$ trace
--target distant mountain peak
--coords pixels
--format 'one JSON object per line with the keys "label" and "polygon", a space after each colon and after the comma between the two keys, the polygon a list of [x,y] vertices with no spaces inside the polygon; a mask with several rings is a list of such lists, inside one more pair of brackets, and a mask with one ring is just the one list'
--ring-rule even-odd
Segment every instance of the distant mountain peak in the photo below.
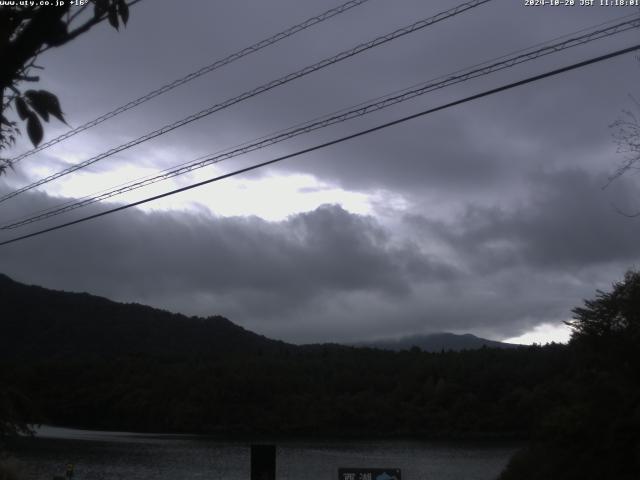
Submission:
{"label": "distant mountain peak", "polygon": [[485,347],[490,348],[517,348],[519,345],[496,341],[482,338],[469,333],[461,334],[456,334],[449,332],[438,332],[436,333],[411,335],[398,338],[381,339],[373,341],[353,343],[350,345],[358,347],[364,347],[396,351],[409,350],[414,347],[417,347],[424,351],[429,352],[473,350]]}

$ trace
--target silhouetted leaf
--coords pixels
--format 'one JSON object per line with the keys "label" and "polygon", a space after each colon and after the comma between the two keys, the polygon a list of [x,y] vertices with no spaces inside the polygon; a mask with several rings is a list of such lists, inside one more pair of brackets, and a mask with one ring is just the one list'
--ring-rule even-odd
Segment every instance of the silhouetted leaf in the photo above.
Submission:
{"label": "silhouetted leaf", "polygon": [[118,17],[117,6],[118,5],[114,4],[109,8],[108,15],[108,20],[111,25],[117,30],[119,29],[119,22]]}
{"label": "silhouetted leaf", "polygon": [[117,9],[121,19],[123,23],[126,27],[129,17],[129,8],[126,2],[126,0],[118,0],[117,5]]}
{"label": "silhouetted leaf", "polygon": [[107,12],[108,6],[108,0],[94,0],[94,17],[97,18],[101,17],[103,14]]}
{"label": "silhouetted leaf", "polygon": [[49,113],[46,107],[41,100],[36,91],[32,90],[28,90],[30,91],[25,92],[25,96],[28,98],[31,105],[34,110],[47,122],[49,121]]}
{"label": "silhouetted leaf", "polygon": [[19,97],[17,97],[15,101],[16,110],[21,120],[25,120],[31,113],[26,103],[23,98]]}
{"label": "silhouetted leaf", "polygon": [[62,122],[66,124],[60,105],[58,98],[53,94],[44,90],[30,90],[24,93],[29,100],[32,107],[42,116],[45,121],[48,121],[48,114],[52,115]]}
{"label": "silhouetted leaf", "polygon": [[42,140],[43,136],[43,130],[41,122],[35,114],[31,113],[27,121],[27,132],[30,139],[33,145],[37,147]]}

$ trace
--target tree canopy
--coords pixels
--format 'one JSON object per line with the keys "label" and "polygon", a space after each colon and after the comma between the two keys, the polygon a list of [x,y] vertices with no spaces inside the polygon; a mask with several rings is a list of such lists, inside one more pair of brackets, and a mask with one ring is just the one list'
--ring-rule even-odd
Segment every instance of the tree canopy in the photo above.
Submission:
{"label": "tree canopy", "polygon": [[614,336],[623,336],[632,341],[637,342],[640,338],[640,271],[631,270],[626,273],[623,281],[614,283],[612,292],[597,291],[595,299],[585,301],[584,306],[573,308],[574,319],[566,323],[573,329],[573,336],[577,339],[584,337],[598,337],[602,338]]}
{"label": "tree canopy", "polygon": [[501,480],[557,479],[568,480],[580,480],[612,478],[619,480],[634,480],[640,478],[640,366],[640,272],[632,270],[626,273],[623,280],[615,283],[609,292],[597,291],[594,299],[584,301],[584,305],[573,309],[574,318],[568,323],[573,330],[561,394],[549,407],[547,414],[538,424],[530,446],[512,459]]}
{"label": "tree canopy", "polygon": [[[0,105],[0,150],[5,149],[15,143],[16,136],[22,132],[19,123],[23,123],[30,140],[35,147],[42,141],[44,134],[42,121],[47,122],[52,117],[64,122],[63,111],[56,95],[48,91],[40,89],[24,89],[23,85],[38,82],[40,78],[34,71],[43,69],[36,63],[39,56],[50,49],[62,46],[77,38],[105,20],[116,30],[122,25],[126,25],[129,18],[129,6],[141,0],[83,0],[78,7],[70,1],[62,2],[58,5],[41,5],[39,1],[32,5],[27,2],[16,2],[16,6],[0,6]],[[10,160],[0,158],[0,175],[11,165]]]}

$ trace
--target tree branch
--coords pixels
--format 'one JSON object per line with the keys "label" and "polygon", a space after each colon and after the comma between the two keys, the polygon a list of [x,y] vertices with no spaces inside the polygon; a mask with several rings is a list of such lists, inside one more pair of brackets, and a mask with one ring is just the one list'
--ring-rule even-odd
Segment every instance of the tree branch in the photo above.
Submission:
{"label": "tree branch", "polygon": [[[69,32],[63,44],[59,45],[48,45],[40,50],[38,54],[42,53],[54,47],[60,46],[65,44],[74,39],[78,36],[88,31],[96,25],[108,18],[107,12],[98,17],[94,17],[75,29]],[[132,6],[138,3],[143,0],[133,0],[126,5]],[[79,13],[73,15],[76,17]],[[86,5],[81,8],[84,8],[88,5]]]}

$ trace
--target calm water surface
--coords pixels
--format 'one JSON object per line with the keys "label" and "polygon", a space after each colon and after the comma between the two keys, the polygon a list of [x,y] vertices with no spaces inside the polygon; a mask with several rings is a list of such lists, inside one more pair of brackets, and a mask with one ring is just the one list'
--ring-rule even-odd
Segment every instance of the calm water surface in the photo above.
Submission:
{"label": "calm water surface", "polygon": [[[165,480],[196,479],[249,480],[249,442],[226,442],[198,436],[156,435],[75,430],[43,426],[34,439],[24,439],[11,447],[11,453],[18,461],[26,479],[52,479],[54,475],[62,475],[67,461],[76,464],[74,480],[140,480],[144,479]],[[277,441],[277,480],[337,480],[337,468],[342,467],[401,467],[403,480],[484,480],[495,479],[517,447],[510,445],[449,444],[400,441]]]}

